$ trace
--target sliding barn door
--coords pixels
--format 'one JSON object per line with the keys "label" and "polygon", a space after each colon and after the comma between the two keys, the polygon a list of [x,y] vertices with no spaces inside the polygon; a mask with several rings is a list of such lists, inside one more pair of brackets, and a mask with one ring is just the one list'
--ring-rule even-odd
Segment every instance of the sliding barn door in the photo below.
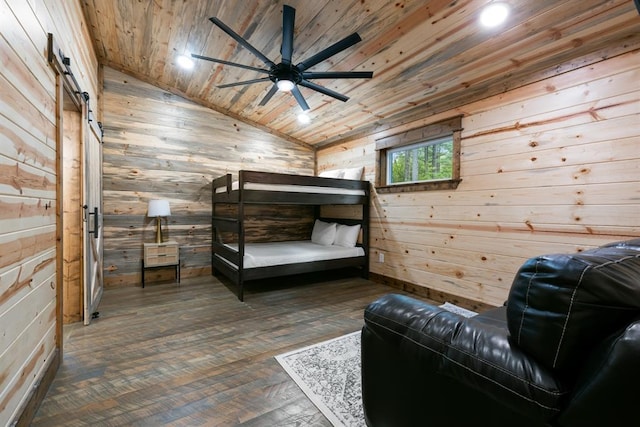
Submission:
{"label": "sliding barn door", "polygon": [[57,324],[58,348],[62,349],[62,325],[66,319],[69,323],[79,320],[81,313],[85,325],[89,324],[94,316],[103,293],[103,285],[102,168],[102,128],[94,119],[89,104],[89,94],[81,89],[71,67],[73,60],[65,55],[56,43],[53,34],[49,33],[47,37],[47,59],[56,73],[56,95],[57,147],[60,153],[60,159],[58,163],[57,204],[63,206],[58,223],[60,245],[57,270],[66,272],[60,276],[57,294]]}
{"label": "sliding barn door", "polygon": [[103,261],[103,230],[102,223],[103,219],[102,204],[102,130],[93,122],[87,120],[84,141],[83,181],[84,217],[83,247],[84,267],[84,324],[88,325],[93,317],[98,315],[97,308],[103,293],[103,274],[102,269]]}

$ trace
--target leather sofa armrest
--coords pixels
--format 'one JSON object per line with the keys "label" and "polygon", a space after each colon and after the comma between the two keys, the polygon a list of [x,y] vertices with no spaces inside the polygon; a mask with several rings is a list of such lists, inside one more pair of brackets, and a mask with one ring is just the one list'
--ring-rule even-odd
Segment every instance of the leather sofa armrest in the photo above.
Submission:
{"label": "leather sofa armrest", "polygon": [[[390,348],[409,364],[413,364],[430,375],[445,376],[458,382],[461,388],[468,387],[524,416],[543,422],[551,420],[558,414],[565,392],[550,371],[537,363],[511,342],[506,322],[506,307],[500,307],[471,318],[466,318],[433,305],[403,295],[389,294],[368,305],[365,311],[365,325],[363,333],[368,335],[367,342],[378,341],[380,347]],[[365,352],[363,339],[363,358],[371,352]]]}
{"label": "leather sofa armrest", "polygon": [[[371,304],[366,308],[364,316],[365,324],[372,332],[401,351],[410,353],[422,359],[435,356],[439,358],[452,338],[453,334],[459,327],[464,317],[450,312],[442,308],[402,295],[390,294],[379,299]],[[428,329],[428,333],[422,332]]]}

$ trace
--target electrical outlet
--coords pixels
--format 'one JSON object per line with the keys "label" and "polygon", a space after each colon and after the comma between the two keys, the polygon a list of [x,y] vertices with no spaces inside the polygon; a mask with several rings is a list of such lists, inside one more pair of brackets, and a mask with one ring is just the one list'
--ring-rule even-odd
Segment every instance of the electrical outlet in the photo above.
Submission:
{"label": "electrical outlet", "polygon": [[378,262],[380,263],[384,263],[384,254],[383,252],[379,252],[378,258]]}

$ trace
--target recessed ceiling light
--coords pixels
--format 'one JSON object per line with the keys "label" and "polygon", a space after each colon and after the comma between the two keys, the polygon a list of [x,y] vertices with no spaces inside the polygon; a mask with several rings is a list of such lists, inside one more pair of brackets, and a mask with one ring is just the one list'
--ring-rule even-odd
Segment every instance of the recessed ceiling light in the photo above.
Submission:
{"label": "recessed ceiling light", "polygon": [[192,69],[194,66],[194,61],[189,57],[185,55],[180,55],[177,57],[177,61],[178,65],[185,69]]}
{"label": "recessed ceiling light", "polygon": [[300,113],[297,117],[299,122],[303,124],[307,124],[310,123],[310,119],[311,120],[309,116],[306,112],[302,112],[304,113]]}
{"label": "recessed ceiling light", "polygon": [[509,14],[509,4],[502,2],[493,2],[486,6],[481,13],[480,18],[480,23],[486,27],[495,27],[504,23]]}

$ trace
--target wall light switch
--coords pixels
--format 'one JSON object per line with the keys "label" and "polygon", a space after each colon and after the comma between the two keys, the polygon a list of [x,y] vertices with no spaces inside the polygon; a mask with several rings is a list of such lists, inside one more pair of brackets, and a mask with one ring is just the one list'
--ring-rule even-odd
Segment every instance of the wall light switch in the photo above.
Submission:
{"label": "wall light switch", "polygon": [[384,263],[384,254],[383,252],[379,252],[378,261],[380,263]]}

